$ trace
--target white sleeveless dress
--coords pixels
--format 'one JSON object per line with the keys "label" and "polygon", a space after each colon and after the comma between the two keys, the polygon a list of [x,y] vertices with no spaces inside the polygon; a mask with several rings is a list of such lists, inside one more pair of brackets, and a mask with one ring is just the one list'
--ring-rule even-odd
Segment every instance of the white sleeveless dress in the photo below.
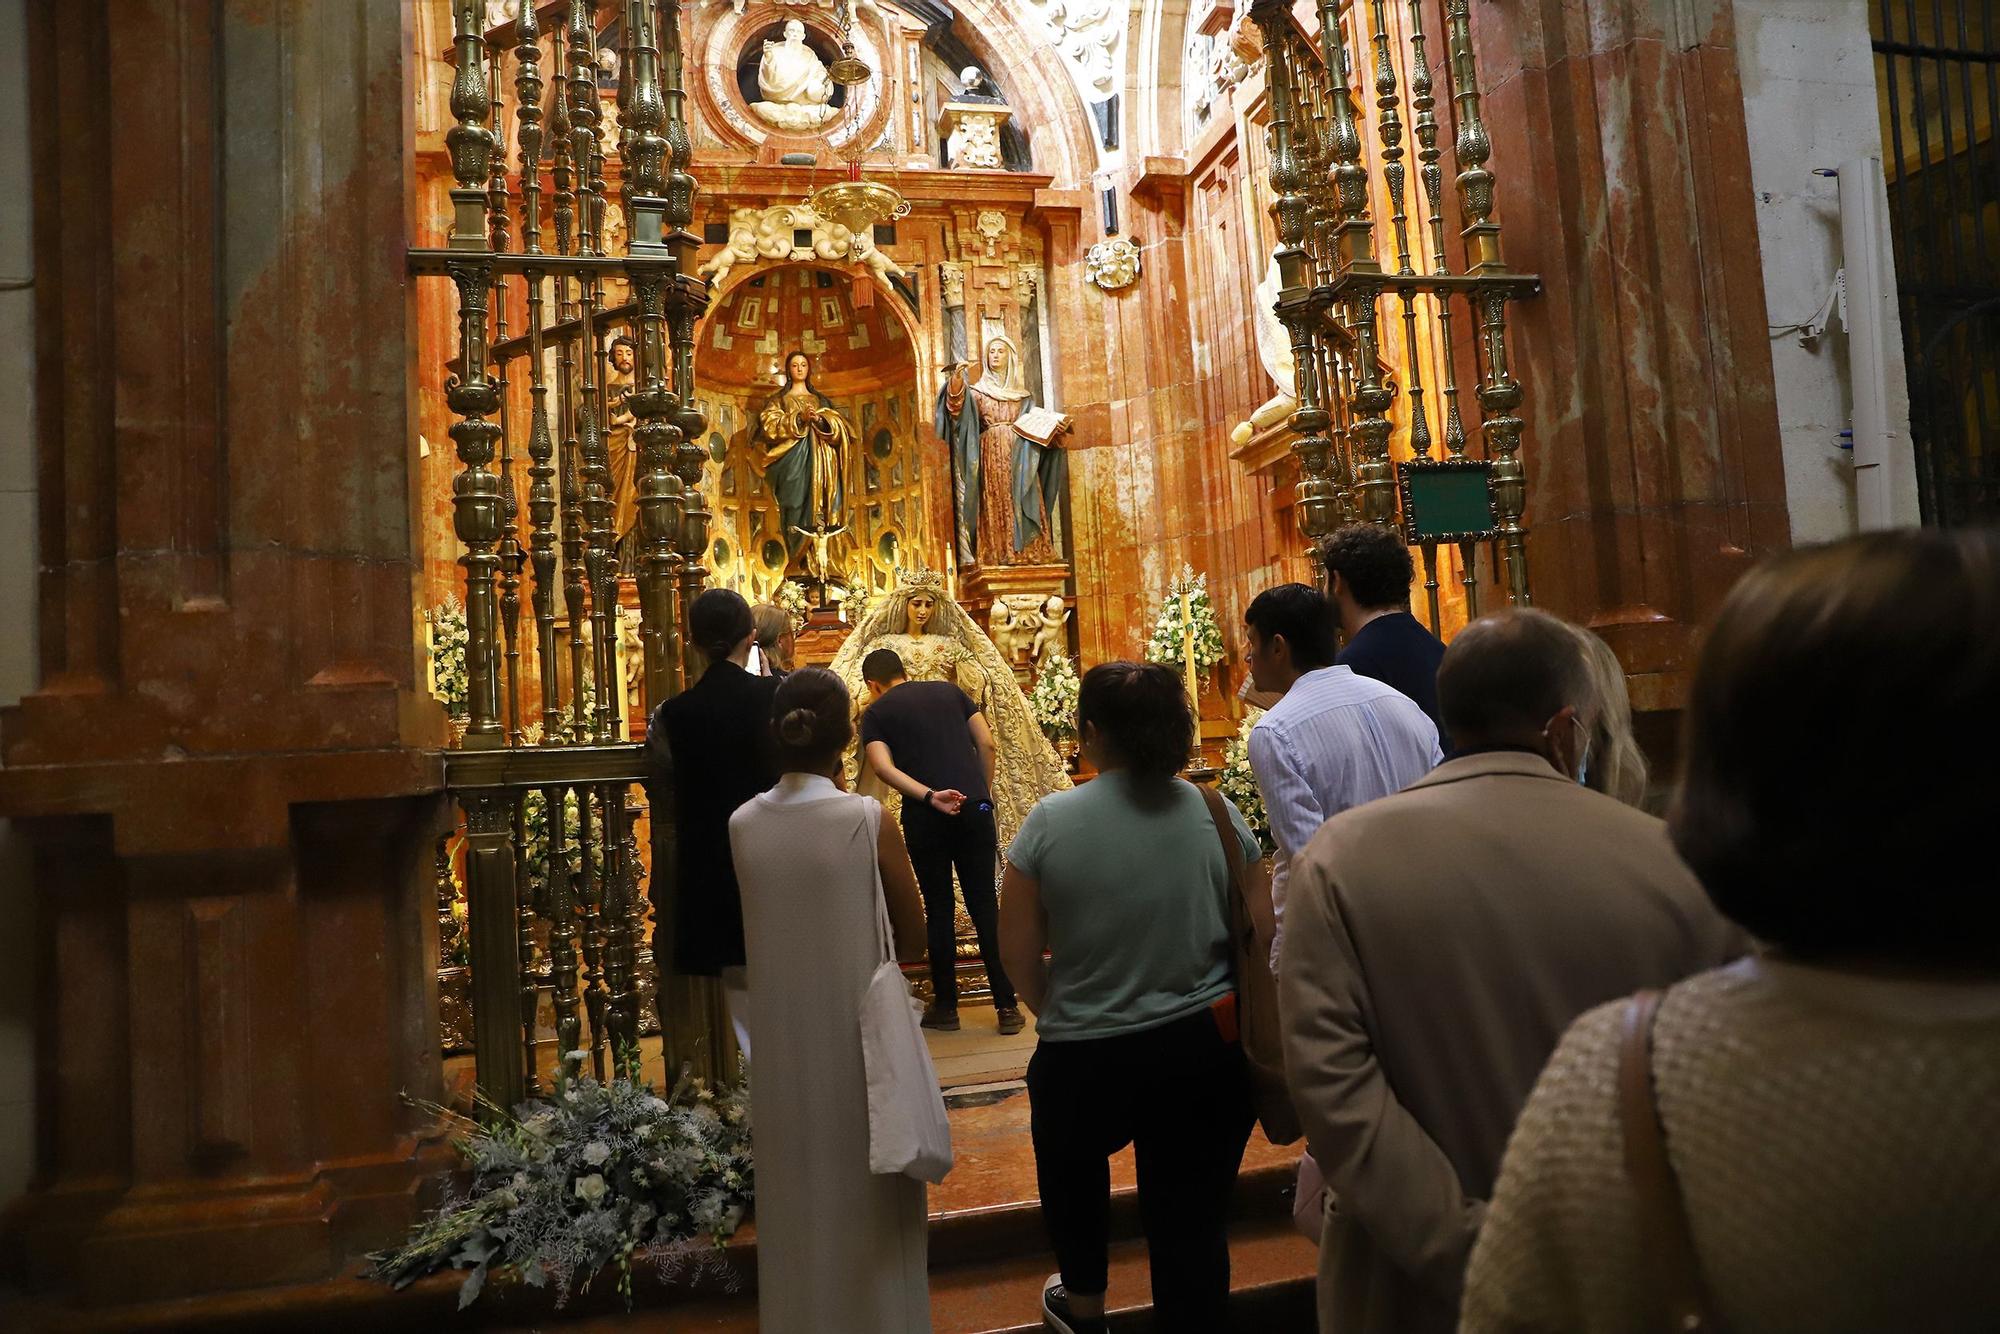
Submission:
{"label": "white sleeveless dress", "polygon": [[732,847],[742,894],[754,1060],[751,1071],[759,1314],[762,1334],[917,1334],[931,1330],[927,1275],[927,1210],[924,1184],[903,1176],[878,1176],[869,1171],[867,1095],[859,1025],[859,1005],[880,957],[876,908],[880,887],[876,842],[883,810],[872,798],[846,793],[823,777],[787,773],[774,788],[740,807],[730,821]]}

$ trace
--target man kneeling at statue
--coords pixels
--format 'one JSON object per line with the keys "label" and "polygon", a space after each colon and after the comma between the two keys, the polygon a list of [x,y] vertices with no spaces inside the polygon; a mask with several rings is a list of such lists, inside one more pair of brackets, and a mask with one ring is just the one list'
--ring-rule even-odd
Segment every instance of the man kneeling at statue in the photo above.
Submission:
{"label": "man kneeling at statue", "polygon": [[1019,1033],[1025,1023],[998,954],[996,878],[998,843],[991,796],[996,746],[978,706],[957,685],[942,681],[909,681],[904,662],[893,649],[871,651],[861,665],[872,702],[860,719],[864,762],[903,797],[901,823],[924,901],[933,1000],[922,1021],[926,1028],[958,1030],[953,867],[990,982],[1001,1034]]}

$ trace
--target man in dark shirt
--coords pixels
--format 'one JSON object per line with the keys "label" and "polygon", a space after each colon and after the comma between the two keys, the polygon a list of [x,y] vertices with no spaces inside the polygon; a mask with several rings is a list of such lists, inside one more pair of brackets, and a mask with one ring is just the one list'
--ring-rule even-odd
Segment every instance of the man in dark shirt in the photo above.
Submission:
{"label": "man in dark shirt", "polygon": [[924,901],[933,1002],[922,1022],[927,1028],[958,1030],[953,881],[954,865],[991,986],[1001,1033],[1018,1033],[1025,1024],[999,957],[995,879],[998,853],[991,789],[995,752],[991,733],[974,703],[954,684],[942,681],[910,682],[900,656],[886,647],[867,654],[861,669],[872,701],[860,720],[864,762],[903,797],[901,823]]}
{"label": "man in dark shirt", "polygon": [[1451,749],[1437,706],[1436,676],[1446,648],[1409,610],[1410,591],[1414,581],[1414,562],[1397,529],[1375,524],[1354,524],[1339,529],[1321,543],[1320,556],[1329,576],[1329,592],[1336,608],[1344,645],[1334,661],[1360,675],[1382,682],[1414,701],[1439,729],[1440,745],[1448,753]]}
{"label": "man in dark shirt", "polygon": [[[656,922],[671,926],[673,967],[684,976],[720,976],[740,1051],[749,1056],[747,987],[741,901],[728,834],[728,819],[739,806],[775,784],[778,776],[771,722],[777,678],[750,674],[744,667],[756,635],[751,610],[739,593],[711,588],[695,598],[688,615],[688,634],[710,661],[699,682],[657,706],[649,723],[646,748],[654,783],[671,789],[675,831],[673,879],[653,878]],[[671,886],[671,904],[663,904],[661,891]]]}

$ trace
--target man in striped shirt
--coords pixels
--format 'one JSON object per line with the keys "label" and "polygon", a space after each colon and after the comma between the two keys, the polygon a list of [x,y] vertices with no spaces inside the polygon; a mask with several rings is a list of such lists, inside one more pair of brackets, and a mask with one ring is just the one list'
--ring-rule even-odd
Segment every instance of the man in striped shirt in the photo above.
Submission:
{"label": "man in striped shirt", "polygon": [[1292,863],[1324,822],[1343,811],[1398,791],[1427,774],[1442,758],[1436,726],[1415,702],[1388,686],[1335,663],[1337,615],[1323,593],[1296,582],[1265,590],[1244,613],[1253,689],[1284,696],[1252,728],[1247,750],[1278,849],[1272,877],[1272,898],[1276,928],[1271,964],[1275,970],[1283,937],[1286,883]]}

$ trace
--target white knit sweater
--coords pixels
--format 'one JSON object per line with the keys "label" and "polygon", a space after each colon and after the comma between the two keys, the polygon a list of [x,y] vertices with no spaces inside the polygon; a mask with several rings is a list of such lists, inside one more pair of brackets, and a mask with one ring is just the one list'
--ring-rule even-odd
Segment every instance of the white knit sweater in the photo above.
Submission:
{"label": "white knit sweater", "polygon": [[[1667,994],[1655,1029],[1655,1077],[1670,1156],[1682,1185],[1704,1276],[1731,1334],[2000,1330],[2000,983],[1948,984],[1883,980],[1754,958],[1689,980]],[[1622,1002],[1587,1012],[1565,1035],[1518,1122],[1470,1267],[1461,1331],[1626,1332],[1652,1327],[1643,1308],[1634,1215],[1623,1169],[1616,1091]]]}

